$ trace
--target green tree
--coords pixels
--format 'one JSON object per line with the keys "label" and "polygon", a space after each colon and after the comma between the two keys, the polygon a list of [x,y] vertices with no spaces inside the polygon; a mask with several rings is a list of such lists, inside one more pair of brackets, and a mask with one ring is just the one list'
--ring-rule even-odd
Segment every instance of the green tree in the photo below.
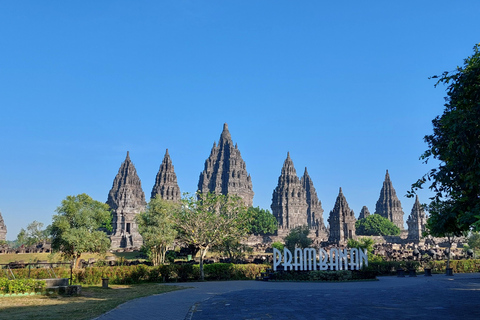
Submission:
{"label": "green tree", "polygon": [[432,169],[414,184],[407,196],[413,196],[416,190],[422,188],[428,180],[428,188],[435,192],[427,209],[430,215],[429,222],[427,226],[431,235],[440,236],[448,234],[456,236],[473,228],[480,231],[480,127],[479,123],[480,115],[480,43],[473,48],[473,55],[466,58],[462,66],[451,72],[445,72],[440,76],[431,77],[439,79],[435,86],[442,84],[447,85],[447,94],[445,108],[442,115],[432,120],[433,126],[433,133],[423,138],[429,147],[420,158],[426,163],[431,159],[435,159],[439,161],[438,167]]}
{"label": "green tree", "polygon": [[250,226],[249,227],[249,233],[256,234],[273,234],[278,228],[278,224],[276,218],[268,210],[262,209],[258,207],[248,207],[248,211],[251,217],[252,217]]}
{"label": "green tree", "polygon": [[139,233],[142,235],[144,243],[142,249],[148,256],[155,266],[165,263],[165,255],[168,248],[174,241],[177,234],[174,221],[175,214],[180,208],[179,204],[156,197],[147,204],[146,211],[137,215],[136,217]]}
{"label": "green tree", "polygon": [[475,258],[478,254],[479,249],[480,251],[480,233],[478,232],[471,232],[468,237],[467,240],[468,245],[464,245],[464,249],[466,250],[470,249],[473,250],[474,256]]}
{"label": "green tree", "polygon": [[105,232],[98,230],[101,228],[111,229],[110,225],[111,215],[107,204],[94,200],[86,194],[80,194],[76,196],[67,196],[56,210],[57,214],[53,216],[53,221],[50,229],[50,233],[52,240],[52,250],[55,252],[61,252],[64,257],[70,259],[75,259],[75,266],[77,266],[82,253],[90,252],[95,253],[104,253],[110,248],[110,241]]}
{"label": "green tree", "polygon": [[356,230],[357,235],[375,236],[379,236],[400,235],[400,229],[396,225],[386,218],[377,214],[373,214],[365,218],[357,220],[355,224]]}
{"label": "green tree", "polygon": [[204,277],[203,261],[209,249],[228,240],[240,239],[247,235],[248,231],[248,225],[251,219],[243,203],[242,199],[236,196],[214,195],[216,194],[198,194],[197,196],[183,197],[181,210],[176,215],[176,224],[178,232],[178,236],[185,244],[194,246],[198,248],[200,252],[200,276],[203,281]]}
{"label": "green tree", "polygon": [[312,243],[313,241],[309,238],[308,237],[310,231],[308,227],[309,226],[300,226],[293,228],[285,238],[284,240],[285,242],[285,247],[291,251],[292,253],[296,247],[301,248],[305,248],[309,247]]}
{"label": "green tree", "polygon": [[27,225],[26,230],[22,228],[17,236],[16,242],[18,246],[24,245],[31,246],[35,245],[39,243],[44,243],[49,240],[49,227],[43,230],[43,223],[36,221],[34,221]]}

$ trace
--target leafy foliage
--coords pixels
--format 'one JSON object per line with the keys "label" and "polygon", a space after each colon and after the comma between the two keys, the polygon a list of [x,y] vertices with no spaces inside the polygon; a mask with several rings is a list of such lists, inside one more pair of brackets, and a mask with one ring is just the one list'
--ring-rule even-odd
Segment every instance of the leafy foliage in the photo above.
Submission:
{"label": "leafy foliage", "polygon": [[278,241],[272,243],[272,248],[275,248],[281,251],[284,249],[284,244]]}
{"label": "leafy foliage", "polygon": [[310,231],[308,227],[309,226],[300,226],[293,228],[285,238],[284,240],[285,242],[285,247],[286,247],[292,252],[293,252],[295,248],[306,248],[310,246],[311,245],[313,241],[309,238],[308,239],[309,231]]}
{"label": "leafy foliage", "polygon": [[365,218],[357,220],[355,224],[356,230],[356,235],[378,236],[400,235],[400,229],[396,225],[386,218],[383,217],[378,214],[373,214]]}
{"label": "leafy foliage", "polygon": [[251,223],[249,226],[249,233],[256,234],[273,234],[278,228],[278,224],[276,218],[268,210],[262,209],[259,207],[248,207],[248,213],[252,216]]}
{"label": "leafy foliage", "polygon": [[82,194],[75,196],[67,196],[56,210],[57,214],[53,216],[53,221],[50,230],[50,234],[52,238],[52,247],[53,251],[60,251],[65,258],[71,259],[75,259],[77,264],[82,253],[90,252],[95,253],[104,253],[110,248],[110,241],[105,232],[98,230],[103,227],[109,229],[111,216],[108,205],[94,200],[86,194]]}
{"label": "leafy foliage", "polygon": [[32,246],[42,242],[45,242],[49,240],[49,227],[43,230],[43,223],[37,221],[33,221],[27,226],[26,230],[22,228],[17,236],[16,243],[17,246],[25,245],[28,246]]}
{"label": "leafy foliage", "polygon": [[29,293],[34,292],[41,292],[45,290],[46,284],[45,280],[25,279],[16,279],[10,280],[7,278],[0,278],[0,293],[5,294]]}
{"label": "leafy foliage", "polygon": [[185,197],[182,201],[182,208],[176,215],[175,219],[178,232],[178,236],[185,244],[197,247],[200,251],[200,269],[201,279],[204,280],[203,260],[206,254],[213,246],[222,244],[226,241],[231,241],[240,239],[248,233],[248,226],[251,220],[251,218],[240,197],[232,196],[218,195],[209,193],[207,194],[198,194],[197,197]]}
{"label": "leafy foliage", "polygon": [[144,213],[139,213],[136,217],[139,233],[142,235],[144,243],[142,249],[148,256],[152,263],[156,266],[165,262],[165,256],[167,249],[174,241],[177,234],[174,222],[175,212],[179,210],[180,208],[179,204],[156,197],[149,202]]}
{"label": "leafy foliage", "polygon": [[448,234],[455,236],[461,235],[462,231],[468,231],[471,227],[480,230],[480,126],[478,121],[480,114],[480,43],[474,47],[473,55],[466,58],[463,65],[452,72],[445,72],[440,76],[433,76],[439,79],[435,86],[442,84],[447,85],[447,94],[444,112],[433,120],[433,134],[427,135],[424,139],[427,144],[428,148],[421,157],[426,164],[431,158],[440,161],[438,168],[432,169],[414,184],[408,196],[411,196],[429,180],[428,187],[436,193],[428,207],[430,217],[427,227],[432,236],[444,236]]}

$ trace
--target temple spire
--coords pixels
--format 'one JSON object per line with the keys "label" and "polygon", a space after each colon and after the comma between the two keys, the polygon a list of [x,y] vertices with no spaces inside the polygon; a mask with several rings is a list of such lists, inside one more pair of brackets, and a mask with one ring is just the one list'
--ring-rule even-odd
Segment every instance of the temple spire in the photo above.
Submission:
{"label": "temple spire", "polygon": [[115,178],[111,189],[108,196],[107,203],[112,210],[112,224],[111,245],[112,249],[123,248],[140,248],[143,243],[142,237],[138,232],[135,218],[136,214],[144,211],[146,205],[145,196],[141,186],[141,182],[138,176],[134,165],[130,159],[128,150],[125,161],[121,165]]}
{"label": "temple spire", "polygon": [[254,193],[252,188],[252,184],[250,176],[246,170],[246,165],[241,156],[238,146],[233,144],[227,123],[225,123],[218,144],[214,144],[209,157],[205,162],[204,170],[200,175],[198,185],[198,191],[202,193],[206,193],[210,192],[225,195],[229,194],[236,195],[242,198],[247,206],[252,206]]}
{"label": "temple spire", "polygon": [[398,227],[402,230],[404,230],[404,223],[403,219],[404,213],[402,208],[401,203],[397,196],[390,177],[388,170],[387,170],[379,198],[376,204],[375,214],[376,213],[388,219],[392,222]]}
{"label": "temple spire", "polygon": [[168,149],[166,149],[165,155],[161,164],[159,170],[157,174],[155,183],[152,189],[151,195],[151,199],[156,197],[160,197],[165,200],[168,200],[177,202],[181,200],[181,196],[180,189],[177,182],[177,178],[174,169],[169,153]]}
{"label": "temple spire", "polygon": [[329,224],[329,228],[330,232],[328,241],[332,243],[344,243],[349,239],[354,237],[355,233],[355,223],[356,221],[353,210],[350,209],[346,199],[342,191],[342,188],[340,188],[333,210],[330,212],[328,220]]}

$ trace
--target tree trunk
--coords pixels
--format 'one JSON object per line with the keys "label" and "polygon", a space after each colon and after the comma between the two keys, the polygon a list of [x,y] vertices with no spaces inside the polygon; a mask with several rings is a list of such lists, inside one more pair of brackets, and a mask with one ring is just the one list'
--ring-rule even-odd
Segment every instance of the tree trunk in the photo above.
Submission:
{"label": "tree trunk", "polygon": [[203,281],[204,281],[204,266],[203,262],[204,258],[205,257],[208,250],[208,246],[205,248],[200,249],[201,254],[200,255],[200,280]]}
{"label": "tree trunk", "polygon": [[448,243],[449,245],[448,250],[447,261],[446,268],[449,269],[450,267],[450,262],[451,252],[451,248],[453,240],[449,236],[448,239]]}
{"label": "tree trunk", "polygon": [[76,269],[80,267],[78,265],[80,261],[80,258],[81,254],[77,254],[75,257],[75,267]]}

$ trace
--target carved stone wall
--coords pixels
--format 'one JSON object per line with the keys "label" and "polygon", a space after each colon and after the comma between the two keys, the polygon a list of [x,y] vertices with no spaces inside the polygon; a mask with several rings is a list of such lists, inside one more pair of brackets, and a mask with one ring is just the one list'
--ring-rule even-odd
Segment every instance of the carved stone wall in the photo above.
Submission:
{"label": "carved stone wall", "polygon": [[198,188],[199,192],[203,193],[230,194],[236,195],[242,198],[246,206],[252,206],[254,193],[253,191],[251,178],[246,169],[246,165],[236,144],[234,145],[226,123],[225,123],[217,146],[215,142],[212,148],[210,156],[205,162],[205,167],[199,178]]}
{"label": "carved stone wall", "polygon": [[350,209],[345,197],[343,194],[341,187],[340,189],[333,210],[330,212],[328,220],[330,226],[329,230],[330,232],[328,241],[332,243],[345,243],[349,238],[354,238],[355,234],[355,223],[356,221],[353,210]]}
{"label": "carved stone wall", "polygon": [[111,249],[124,248],[140,248],[143,243],[143,239],[139,233],[135,218],[136,214],[144,211],[146,206],[145,196],[141,186],[141,182],[138,176],[135,168],[129,157],[129,152],[127,152],[126,160],[121,165],[117,175],[114,180],[113,185],[109,193],[107,203],[112,210],[113,214],[112,222],[111,245]]}
{"label": "carved stone wall", "polygon": [[388,219],[401,229],[399,230],[404,230],[404,213],[402,208],[401,203],[396,194],[396,192],[391,182],[389,174],[387,169],[384,182],[381,190],[379,199],[376,204],[376,208],[375,213],[376,213]]}
{"label": "carved stone wall", "polygon": [[177,182],[177,178],[174,169],[169,153],[167,148],[164,158],[157,174],[155,183],[152,189],[151,195],[151,199],[155,198],[157,195],[165,200],[173,201],[177,202],[181,200],[181,194],[180,189]]}

